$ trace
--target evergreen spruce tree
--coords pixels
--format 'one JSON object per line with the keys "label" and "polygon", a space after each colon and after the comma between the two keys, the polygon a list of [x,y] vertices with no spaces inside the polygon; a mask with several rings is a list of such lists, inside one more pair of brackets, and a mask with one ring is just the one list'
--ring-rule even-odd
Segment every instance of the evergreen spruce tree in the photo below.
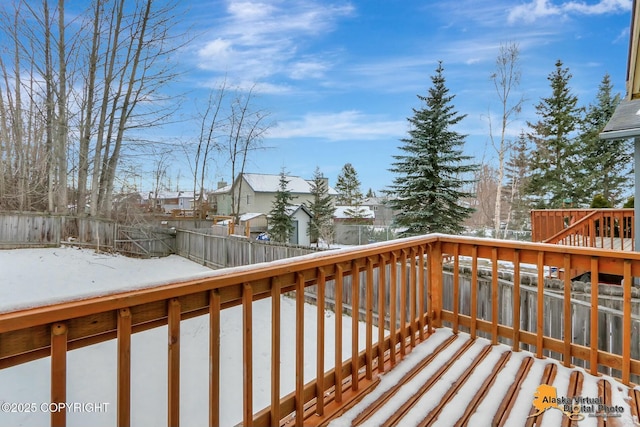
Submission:
{"label": "evergreen spruce tree", "polygon": [[613,88],[608,73],[602,79],[596,99],[596,103],[589,106],[583,123],[581,137],[580,162],[583,171],[579,184],[584,189],[582,199],[583,203],[591,200],[594,196],[599,194],[615,206],[620,204],[627,189],[631,187],[632,181],[631,169],[633,153],[633,148],[629,139],[606,140],[599,139],[599,135],[611,117],[620,101],[620,96],[612,94]]}
{"label": "evergreen spruce tree", "polygon": [[318,166],[314,173],[313,179],[310,184],[311,186],[310,192],[312,196],[312,201],[306,204],[312,215],[312,219],[309,226],[308,232],[311,242],[319,243],[319,239],[324,240],[327,244],[331,243],[334,229],[333,220],[335,209],[332,199],[328,191],[328,182],[323,176]]}
{"label": "evergreen spruce tree", "polygon": [[356,171],[351,163],[347,163],[343,167],[336,181],[336,191],[338,192],[337,205],[349,206],[349,208],[345,210],[345,214],[351,219],[353,224],[356,224],[365,218],[365,213],[362,206],[364,202],[364,197],[360,189],[360,182]]}
{"label": "evergreen spruce tree", "polygon": [[398,174],[390,188],[389,206],[397,212],[394,222],[396,226],[406,228],[402,235],[414,235],[438,232],[455,234],[463,231],[463,223],[474,211],[462,202],[473,195],[463,190],[473,182],[464,178],[476,170],[477,166],[470,163],[471,157],[463,154],[464,136],[451,128],[457,124],[466,116],[456,112],[452,103],[454,97],[445,85],[442,63],[439,63],[427,96],[417,96],[425,105],[419,109],[413,109],[414,116],[408,119],[411,126],[408,137],[401,140],[404,145],[399,148],[405,153],[394,157],[395,161],[390,171]]}
{"label": "evergreen spruce tree", "polygon": [[567,68],[563,68],[563,62],[559,60],[555,63],[556,69],[549,76],[552,92],[551,96],[542,98],[535,108],[539,119],[536,123],[527,122],[532,131],[528,136],[535,145],[535,149],[532,153],[531,166],[531,176],[526,190],[528,194],[532,196],[536,208],[558,208],[579,202],[581,194],[576,178],[579,174],[580,166],[576,163],[577,143],[575,132],[580,125],[582,110],[577,106],[578,98],[570,92],[569,83],[572,76]]}
{"label": "evergreen spruce tree", "polygon": [[351,206],[360,199],[363,198],[360,188],[360,182],[356,171],[351,163],[346,163],[343,167],[337,178],[335,188],[338,193],[337,200],[337,205]]}
{"label": "evergreen spruce tree", "polygon": [[288,189],[289,180],[288,180],[284,170],[282,170],[280,175],[279,186],[274,199],[270,213],[269,226],[269,232],[272,240],[279,242],[288,242],[291,234],[294,229],[293,221],[288,212],[290,206],[293,199],[291,192]]}

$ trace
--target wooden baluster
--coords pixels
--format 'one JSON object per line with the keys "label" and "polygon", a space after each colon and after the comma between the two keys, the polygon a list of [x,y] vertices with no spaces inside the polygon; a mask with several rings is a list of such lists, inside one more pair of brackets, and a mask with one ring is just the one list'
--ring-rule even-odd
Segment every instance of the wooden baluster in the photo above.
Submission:
{"label": "wooden baluster", "polygon": [[590,373],[593,375],[597,375],[598,371],[598,332],[599,327],[598,310],[599,300],[598,302],[599,279],[599,274],[598,257],[591,257],[591,308],[590,328],[591,326],[590,335]]}
{"label": "wooden baluster", "polygon": [[397,314],[396,316],[397,308],[397,257],[395,252],[391,252],[390,269],[390,334],[390,363],[393,368],[396,362],[396,336],[398,330],[397,323]]}
{"label": "wooden baluster", "polygon": [[359,350],[358,346],[359,342],[359,294],[360,290],[359,281],[359,268],[357,261],[353,261],[351,267],[352,289],[352,323],[351,327],[352,337],[351,348],[352,352],[351,369],[352,390],[357,391],[359,387],[358,381],[359,361]]}
{"label": "wooden baluster", "polygon": [[174,298],[168,302],[168,423],[169,427],[178,427],[180,418],[179,414],[180,404],[180,335],[181,307],[178,299]]}
{"label": "wooden baluster", "polygon": [[513,259],[514,267],[513,282],[514,286],[513,291],[513,336],[512,338],[513,342],[512,349],[516,352],[520,351],[520,315],[521,311],[520,302],[521,278],[520,271],[520,252],[517,248],[514,252],[514,261]]}
{"label": "wooden baluster", "polygon": [[321,267],[317,269],[317,299],[316,303],[317,315],[317,329],[316,382],[316,413],[321,416],[324,414],[324,361],[325,339],[325,318],[324,314],[325,302],[325,295],[326,277],[324,269]]}
{"label": "wooden baluster", "polygon": [[50,404],[51,412],[51,427],[62,427],[66,426],[66,411],[63,405],[66,401],[67,348],[68,329],[64,323],[57,323],[52,325],[51,332],[51,405]]}
{"label": "wooden baluster", "polygon": [[296,413],[295,423],[297,427],[302,427],[304,423],[304,289],[305,281],[302,273],[297,273],[296,276],[296,359],[295,405]]}
{"label": "wooden baluster", "polygon": [[424,245],[420,245],[418,253],[418,282],[417,284],[418,288],[419,310],[419,338],[421,342],[425,339],[424,331],[425,327],[425,317],[427,314],[427,308],[425,302],[425,249]]}
{"label": "wooden baluster", "polygon": [[132,324],[131,313],[128,307],[118,311],[117,326],[117,350],[118,354],[117,367],[117,422],[119,427],[127,427],[131,425],[130,417],[131,413],[131,330]]}
{"label": "wooden baluster", "polygon": [[281,289],[280,280],[277,276],[271,279],[272,316],[271,347],[271,420],[270,425],[275,426],[280,425],[280,361],[281,343],[280,339],[281,327]]}
{"label": "wooden baluster", "polygon": [[571,290],[571,254],[564,254],[563,260],[564,260],[563,266],[564,270],[564,290],[563,313],[563,323],[564,345],[563,364],[567,367],[571,367],[571,357],[572,335]]}
{"label": "wooden baluster", "polygon": [[385,326],[386,309],[385,311],[386,296],[385,294],[387,289],[386,282],[386,270],[385,257],[381,254],[378,259],[378,336],[378,362],[377,366],[378,372],[385,373],[384,358],[385,351],[384,348]]}
{"label": "wooden baluster", "polygon": [[544,284],[545,280],[544,273],[544,252],[540,251],[537,257],[538,280],[537,289],[537,301],[536,324],[536,357],[543,358],[544,321]]}
{"label": "wooden baluster", "polygon": [[340,264],[336,266],[335,281],[335,311],[336,315],[335,328],[335,360],[334,364],[335,368],[334,372],[335,380],[335,400],[338,404],[342,402],[342,383],[343,379],[342,372],[342,347],[342,331],[343,309],[343,268]]}
{"label": "wooden baluster", "polygon": [[407,255],[405,249],[401,250],[400,265],[400,338],[400,357],[403,359],[406,354],[407,322],[406,318],[407,316],[407,274],[406,270],[407,264]]}
{"label": "wooden baluster", "polygon": [[623,270],[623,305],[622,338],[622,375],[621,380],[626,385],[630,385],[630,372],[631,350],[632,328],[632,314],[631,293],[632,283],[633,279],[631,275],[631,260],[625,260]]}
{"label": "wooden baluster", "polygon": [[477,321],[477,305],[478,283],[478,248],[476,244],[472,248],[472,262],[471,295],[471,301],[470,314],[471,320],[470,335],[472,339],[476,339]]}
{"label": "wooden baluster", "polygon": [[366,334],[365,339],[366,343],[365,354],[365,378],[370,381],[373,377],[372,371],[373,367],[372,363],[373,361],[373,294],[373,260],[369,257],[366,261],[366,293],[365,297],[366,311]]}
{"label": "wooden baluster", "polygon": [[251,284],[243,283],[242,300],[243,324],[243,419],[243,426],[248,427],[253,426],[253,359],[252,361],[253,352],[252,329],[253,329],[252,320],[252,313],[253,291]]}
{"label": "wooden baluster", "polygon": [[409,299],[410,309],[409,313],[410,319],[410,349],[414,348],[416,344],[416,332],[417,327],[416,320],[417,291],[416,253],[414,246],[409,251]]}
{"label": "wooden baluster", "polygon": [[492,325],[491,329],[492,339],[492,345],[498,345],[498,319],[499,313],[498,309],[499,305],[498,286],[498,250],[494,247],[492,250],[492,281],[491,290],[492,312]]}
{"label": "wooden baluster", "polygon": [[459,268],[460,270],[459,261],[459,244],[455,244],[454,249],[453,285],[453,314],[454,318],[453,325],[453,333],[456,334],[458,333],[459,325],[459,305],[460,291]]}
{"label": "wooden baluster", "polygon": [[218,289],[211,291],[209,297],[209,324],[210,328],[209,335],[209,360],[210,364],[209,381],[209,423],[210,427],[220,426],[220,331],[220,321],[221,301]]}

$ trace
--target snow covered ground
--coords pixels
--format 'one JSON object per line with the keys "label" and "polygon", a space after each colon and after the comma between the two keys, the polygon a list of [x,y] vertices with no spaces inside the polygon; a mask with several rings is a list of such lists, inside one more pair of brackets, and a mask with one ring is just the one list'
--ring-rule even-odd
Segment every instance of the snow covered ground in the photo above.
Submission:
{"label": "snow covered ground", "polygon": [[[159,259],[143,260],[73,248],[27,249],[0,251],[0,312],[21,308],[145,287],[213,274],[211,270],[176,256]],[[81,412],[68,414],[68,426],[116,426],[116,342],[110,341],[68,352],[68,402],[106,404],[107,412]],[[166,326],[134,335],[132,341],[132,426],[153,426],[166,425],[167,367]],[[49,414],[41,409],[43,403],[49,402],[49,359],[46,358],[0,371],[0,426],[29,426],[38,427],[49,424]],[[208,407],[208,315],[181,322],[181,425],[197,427],[207,425]],[[230,426],[242,421],[242,317],[241,306],[222,311],[221,317],[221,425]],[[269,300],[260,300],[253,305],[254,411],[270,405],[271,304]],[[281,329],[281,390],[284,396],[295,389],[295,301],[282,296]],[[317,306],[305,304],[305,382],[315,378],[316,332]],[[325,369],[333,367],[335,314],[326,310]],[[8,413],[2,411],[2,403],[35,403],[38,410],[32,413]],[[344,316],[343,353],[346,359],[351,353],[351,318]],[[360,349],[364,348],[365,327],[361,322]]]}
{"label": "snow covered ground", "polygon": [[114,254],[103,253],[72,247],[0,250],[0,312],[9,311],[75,299],[80,299],[112,293],[117,290],[122,291],[153,286],[212,274],[212,270],[178,256],[174,255],[159,259],[136,259]]}

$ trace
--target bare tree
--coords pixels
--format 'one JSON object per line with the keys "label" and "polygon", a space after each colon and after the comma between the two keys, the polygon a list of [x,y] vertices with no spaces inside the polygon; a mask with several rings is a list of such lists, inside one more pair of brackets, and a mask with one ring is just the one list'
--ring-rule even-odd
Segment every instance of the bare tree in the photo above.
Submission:
{"label": "bare tree", "polygon": [[505,172],[505,159],[511,144],[506,139],[507,128],[514,118],[520,113],[524,98],[520,97],[516,102],[512,102],[512,93],[520,84],[521,73],[519,63],[519,45],[513,42],[500,45],[500,51],[496,61],[496,70],[491,76],[501,106],[500,127],[500,138],[496,143],[490,117],[489,121],[491,142],[498,155],[498,172],[495,201],[494,222],[495,235],[499,237],[501,224],[502,198],[502,191]]}
{"label": "bare tree", "polygon": [[167,177],[167,171],[171,157],[170,152],[168,151],[162,151],[155,156],[154,163],[154,168],[152,174],[154,181],[153,196],[153,200],[149,200],[152,205],[152,210],[155,211],[158,206],[158,199],[160,190],[163,186],[164,182]]}
{"label": "bare tree", "polygon": [[493,221],[495,205],[495,199],[498,185],[496,169],[484,162],[479,169],[474,174],[474,183],[475,187],[472,192],[474,197],[469,201],[474,210],[469,220],[471,226],[475,228],[482,228],[490,226]]}
{"label": "bare tree", "polygon": [[[220,116],[226,91],[226,79],[217,90],[210,92],[204,112],[201,117],[200,130],[193,167],[193,175],[194,179],[193,184],[194,203],[198,202],[202,203],[204,199],[204,181],[207,170],[207,163],[213,151],[220,149],[217,140],[218,136],[216,132],[220,133],[220,129],[223,120]],[[198,191],[198,178],[200,182]]]}
{"label": "bare tree", "polygon": [[[181,45],[168,33],[175,20],[172,0],[160,2],[152,0],[93,0],[86,13],[77,14],[72,27],[65,20],[65,0],[46,0],[36,1],[17,0],[0,5],[0,31],[5,42],[0,53],[0,181],[0,208],[66,211],[69,174],[77,173],[78,190],[75,202],[79,208],[84,207],[90,194],[91,214],[109,215],[118,165],[124,152],[131,151],[135,138],[133,130],[156,125],[170,114],[170,108],[162,97],[162,86],[171,81],[175,75],[170,64],[165,58]],[[69,153],[77,154],[78,158],[68,159]],[[68,163],[77,164],[70,172]]]}
{"label": "bare tree", "polygon": [[[273,123],[269,121],[270,114],[262,109],[254,109],[253,102],[255,85],[245,95],[238,92],[231,104],[228,122],[228,136],[226,144],[223,149],[227,154],[231,169],[232,180],[243,174],[249,154],[254,151],[260,149],[263,136],[269,130]],[[233,188],[231,195],[232,214],[237,224],[240,208],[240,196],[242,188],[242,180],[239,179],[237,188]]]}

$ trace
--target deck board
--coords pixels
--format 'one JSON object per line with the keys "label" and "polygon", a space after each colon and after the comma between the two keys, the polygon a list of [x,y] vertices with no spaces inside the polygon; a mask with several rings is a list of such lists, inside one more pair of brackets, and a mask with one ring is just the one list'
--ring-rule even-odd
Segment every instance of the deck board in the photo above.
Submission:
{"label": "deck board", "polygon": [[[492,346],[490,341],[480,338],[473,340],[466,334],[455,334],[443,327],[415,348],[412,353],[392,370],[383,374],[377,386],[356,405],[329,424],[334,427],[363,425],[370,426],[380,425],[435,426],[440,427],[486,425],[505,426],[518,425],[543,426],[548,425],[581,426],[637,426],[633,419],[638,413],[640,391],[627,387],[610,377],[595,377],[579,368],[569,369],[551,358],[539,359],[526,351],[512,352],[510,347],[503,345]],[[609,406],[619,405],[622,409],[621,417],[588,416],[589,412],[583,410],[584,420],[571,419],[556,407],[541,411],[534,407],[534,395],[541,384],[547,384],[556,390],[558,398],[565,397],[601,398]]]}

